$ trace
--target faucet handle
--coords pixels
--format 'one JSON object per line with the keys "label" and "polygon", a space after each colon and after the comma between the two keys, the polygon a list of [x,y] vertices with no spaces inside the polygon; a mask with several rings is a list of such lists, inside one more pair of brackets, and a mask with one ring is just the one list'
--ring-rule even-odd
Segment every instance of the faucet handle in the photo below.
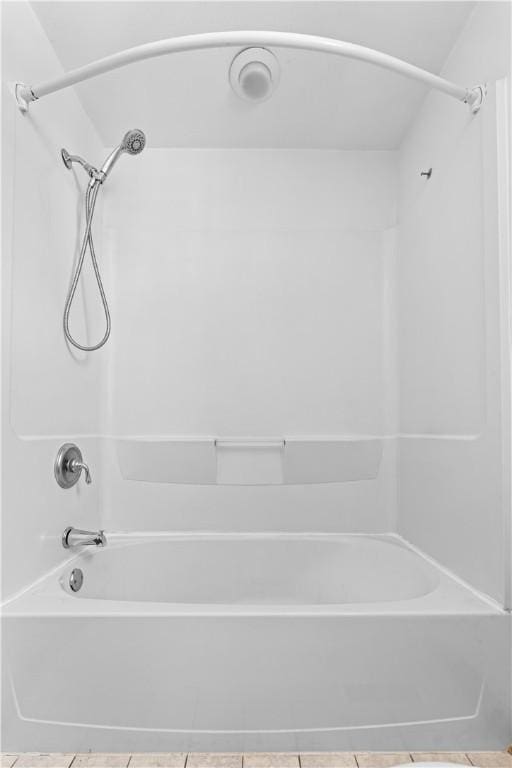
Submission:
{"label": "faucet handle", "polygon": [[69,463],[69,467],[70,471],[74,473],[77,472],[79,476],[82,470],[83,470],[85,474],[85,482],[90,485],[92,482],[91,474],[88,465],[84,462],[76,459],[72,459]]}
{"label": "faucet handle", "polygon": [[85,474],[85,478],[86,484],[90,484],[92,483],[92,479],[91,474],[89,468],[87,464],[83,463],[83,469]]}
{"label": "faucet handle", "polygon": [[85,476],[85,480],[87,484],[92,484],[91,474],[88,466],[83,460],[82,454],[78,446],[71,443],[67,443],[62,445],[58,452],[54,467],[55,477],[59,485],[63,488],[68,489],[75,485],[78,481],[83,469]]}

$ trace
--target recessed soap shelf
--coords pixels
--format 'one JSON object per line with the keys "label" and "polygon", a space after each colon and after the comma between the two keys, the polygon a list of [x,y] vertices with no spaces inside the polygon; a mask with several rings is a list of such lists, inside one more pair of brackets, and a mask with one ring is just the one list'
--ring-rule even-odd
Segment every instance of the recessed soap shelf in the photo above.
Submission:
{"label": "recessed soap shelf", "polygon": [[378,474],[382,456],[382,438],[370,436],[339,437],[335,436],[290,436],[274,438],[261,437],[132,437],[116,438],[117,455],[121,474],[126,480],[162,483],[240,485],[281,485],[361,481],[374,479]]}

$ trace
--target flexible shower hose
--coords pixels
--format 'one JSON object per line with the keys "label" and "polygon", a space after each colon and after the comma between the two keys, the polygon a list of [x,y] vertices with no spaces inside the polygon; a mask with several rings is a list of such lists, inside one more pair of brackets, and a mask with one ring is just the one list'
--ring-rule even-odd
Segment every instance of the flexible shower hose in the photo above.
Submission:
{"label": "flexible shower hose", "polygon": [[[111,327],[111,318],[98,264],[95,253],[91,226],[99,188],[101,183],[98,179],[94,179],[88,186],[85,198],[86,226],[79,257],[65,304],[63,322],[65,337],[75,347],[84,351],[94,351],[101,348],[109,338]],[[90,255],[106,319],[106,328],[104,336],[97,344],[90,346],[83,345],[76,341],[71,334],[69,327],[69,316],[79,280],[83,267],[87,246],[89,246]]]}

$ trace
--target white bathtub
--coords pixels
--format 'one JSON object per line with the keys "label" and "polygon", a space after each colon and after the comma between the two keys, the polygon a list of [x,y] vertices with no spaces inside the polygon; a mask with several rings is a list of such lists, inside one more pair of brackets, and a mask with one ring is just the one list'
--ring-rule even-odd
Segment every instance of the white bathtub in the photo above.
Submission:
{"label": "white bathtub", "polygon": [[[87,549],[4,607],[4,627],[9,719],[16,723],[3,749],[66,750],[141,750],[363,749],[495,748],[506,736],[506,685],[500,673],[508,652],[508,618],[490,601],[462,584],[393,536],[254,534],[110,536],[106,549]],[[83,570],[83,588],[77,593],[70,592],[69,576],[74,567]]]}
{"label": "white bathtub", "polygon": [[[80,599],[171,604],[175,606],[214,607],[238,613],[238,608],[257,611],[273,607],[280,611],[296,611],[299,607],[312,612],[336,606],[394,603],[421,598],[431,594],[439,587],[440,573],[414,553],[397,543],[371,537],[339,536],[224,536],[197,538],[160,537],[151,541],[133,542],[84,553],[80,559],[84,577],[83,587],[75,596]],[[70,593],[68,568],[61,574],[60,583]]]}

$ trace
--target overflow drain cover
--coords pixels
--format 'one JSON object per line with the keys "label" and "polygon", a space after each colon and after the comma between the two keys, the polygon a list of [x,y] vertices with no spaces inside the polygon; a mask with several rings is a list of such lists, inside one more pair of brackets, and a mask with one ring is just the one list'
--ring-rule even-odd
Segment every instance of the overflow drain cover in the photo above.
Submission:
{"label": "overflow drain cover", "polygon": [[69,585],[72,591],[76,592],[80,590],[83,584],[83,572],[80,568],[76,568],[71,571],[69,581]]}

